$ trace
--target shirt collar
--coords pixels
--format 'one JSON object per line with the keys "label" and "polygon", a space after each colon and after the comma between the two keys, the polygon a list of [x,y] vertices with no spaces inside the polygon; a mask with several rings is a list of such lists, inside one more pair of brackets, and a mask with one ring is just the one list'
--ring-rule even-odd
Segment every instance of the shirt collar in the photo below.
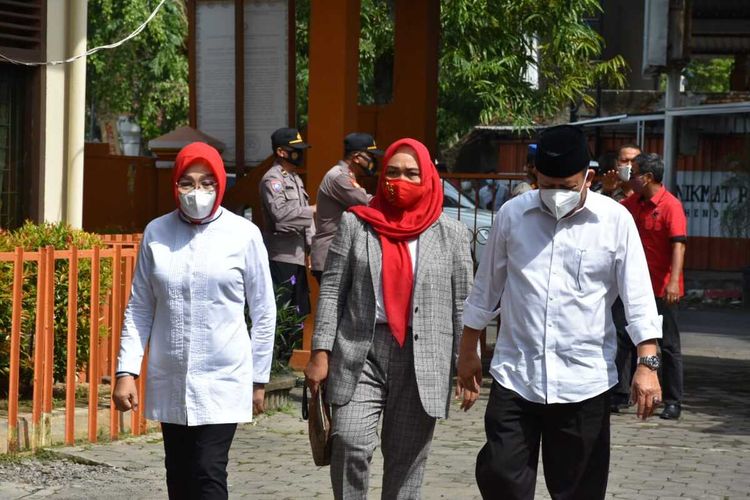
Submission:
{"label": "shirt collar", "polygon": [[350,173],[352,171],[351,170],[348,164],[343,160],[339,160],[337,164],[341,169],[342,171],[346,173]]}
{"label": "shirt collar", "polygon": [[655,194],[649,199],[647,199],[641,196],[641,200],[645,202],[649,202],[656,206],[660,203],[666,192],[666,187],[662,184]]}

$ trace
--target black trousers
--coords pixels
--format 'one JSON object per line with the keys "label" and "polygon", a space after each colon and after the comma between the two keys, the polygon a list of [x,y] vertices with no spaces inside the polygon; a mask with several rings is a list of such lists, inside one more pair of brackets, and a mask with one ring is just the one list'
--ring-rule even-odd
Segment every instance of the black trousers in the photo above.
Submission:
{"label": "black trousers", "polygon": [[[664,404],[681,403],[683,395],[683,365],[680,336],[675,314],[676,307],[668,304],[662,298],[656,298],[657,311],[663,318],[662,338],[658,341],[661,352],[661,380]],[[632,375],[636,367],[636,349],[625,330],[626,322],[623,305],[619,297],[612,308],[613,320],[617,329],[618,345],[616,360],[618,372],[618,383],[614,389],[613,395],[617,397],[629,397]]]}
{"label": "black trousers", "polygon": [[610,451],[610,391],[578,403],[556,404],[542,404],[529,402],[516,393],[493,382],[485,417],[485,427],[487,442],[478,455],[476,467],[476,478],[483,499],[533,500],[535,491],[540,442],[547,489],[554,500],[595,500],[604,498],[607,486]]}
{"label": "black trousers", "polygon": [[270,260],[269,264],[271,276],[275,288],[284,287],[278,295],[278,305],[282,305],[288,302],[296,306],[300,315],[306,315],[310,313],[310,307],[309,288],[305,266]]}
{"label": "black trousers", "polygon": [[228,453],[238,424],[219,424],[196,426],[187,426],[165,423],[161,423],[164,443],[168,494],[170,500],[224,500],[228,498],[227,473]]}
{"label": "black trousers", "polygon": [[635,370],[636,356],[636,349],[626,330],[627,321],[626,321],[623,302],[618,297],[612,307],[612,316],[615,327],[617,336],[617,352],[615,362],[618,373],[618,383],[613,389],[612,394],[613,398],[619,403],[623,403],[629,400],[631,392],[632,375]]}
{"label": "black trousers", "polygon": [[668,304],[662,298],[656,298],[657,312],[663,317],[662,338],[659,342],[661,353],[661,367],[663,400],[665,404],[681,403],[683,395],[683,363],[679,330],[676,322],[675,313],[676,307]]}

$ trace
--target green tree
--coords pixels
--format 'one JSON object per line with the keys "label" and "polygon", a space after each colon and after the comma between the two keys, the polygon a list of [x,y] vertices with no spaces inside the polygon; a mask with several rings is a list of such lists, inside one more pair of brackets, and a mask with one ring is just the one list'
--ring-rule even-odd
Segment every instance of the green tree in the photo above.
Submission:
{"label": "green tree", "polygon": [[696,92],[711,92],[715,93],[724,92],[728,92],[730,87],[730,76],[734,62],[734,57],[723,57],[725,58],[699,59],[694,59],[689,62],[683,70],[682,73],[685,78],[685,86],[687,91]]}
{"label": "green tree", "polygon": [[309,80],[309,30],[310,8],[310,0],[295,0],[295,48],[296,92],[295,96],[296,114],[296,125],[298,129],[305,129],[307,124],[307,111]]}
{"label": "green tree", "polygon": [[[600,61],[604,39],[586,23],[587,17],[597,14],[601,8],[598,0],[443,0],[441,12],[442,38],[440,60],[438,130],[441,145],[452,142],[476,124],[509,123],[523,127],[552,116],[574,103],[583,102],[593,106],[593,97],[587,92],[599,82],[613,86],[624,85],[626,65],[622,56]],[[529,69],[537,70],[539,85],[534,86],[528,77]]]}
{"label": "green tree", "polygon": [[[141,34],[115,49],[99,51],[87,58],[87,98],[89,102],[89,110],[94,109],[94,113],[89,115],[89,120],[99,117],[132,114],[135,120],[141,127],[144,140],[148,140],[187,123],[189,103],[187,46],[187,18],[184,0],[169,0]],[[127,36],[144,21],[158,4],[158,0],[88,0],[88,46],[92,47],[111,43]]]}
{"label": "green tree", "polygon": [[[441,0],[441,47],[439,61],[438,137],[441,147],[446,147],[477,124],[508,123],[523,127],[552,116],[572,104],[583,102],[593,106],[593,97],[588,91],[600,82],[612,87],[624,85],[626,65],[622,57],[600,60],[604,39],[586,23],[587,17],[598,14],[601,9],[599,0]],[[383,20],[392,10],[392,0],[361,0],[363,27],[360,44],[361,71],[376,72],[378,62],[392,57],[393,46],[392,24]],[[309,0],[298,0],[297,39],[305,42],[298,45],[298,112],[303,124],[306,120],[307,54],[307,23],[309,19]],[[377,89],[389,88],[378,83],[368,85],[373,76],[360,75],[360,103],[380,102]],[[528,76],[529,69],[535,69],[539,76],[539,86],[532,85]]]}

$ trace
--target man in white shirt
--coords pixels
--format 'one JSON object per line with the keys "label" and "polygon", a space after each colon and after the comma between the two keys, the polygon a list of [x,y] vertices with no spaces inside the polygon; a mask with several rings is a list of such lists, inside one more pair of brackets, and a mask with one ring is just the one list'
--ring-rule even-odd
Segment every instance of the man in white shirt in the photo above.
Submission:
{"label": "man in white shirt", "polygon": [[552,498],[605,498],[609,460],[609,390],[618,382],[615,360],[617,341],[610,308],[618,295],[622,298],[628,322],[627,332],[638,349],[639,364],[632,382],[632,395],[640,419],[649,417],[661,400],[656,339],[661,337],[661,319],[658,315],[642,245],[631,216],[623,206],[588,189],[593,178],[585,137],[579,129],[568,125],[549,128],[539,138],[536,161],[539,190],[527,192],[505,203],[498,212],[472,291],[464,306],[464,330],[458,362],[458,384],[464,410],[474,405],[481,386],[482,370],[476,347],[480,331],[500,313],[501,322],[490,372],[494,378],[485,417],[486,442],[477,459],[476,474],[480,492],[488,498],[533,499],[541,439],[546,484]]}

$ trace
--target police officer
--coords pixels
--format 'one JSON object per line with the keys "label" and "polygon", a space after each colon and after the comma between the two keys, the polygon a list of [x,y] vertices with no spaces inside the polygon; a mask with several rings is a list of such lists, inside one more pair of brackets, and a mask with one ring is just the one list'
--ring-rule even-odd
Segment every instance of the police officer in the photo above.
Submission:
{"label": "police officer", "polygon": [[377,148],[374,138],[370,134],[354,132],[344,138],[344,159],[341,160],[328,171],[321,182],[317,197],[317,209],[315,219],[316,232],[312,239],[311,260],[312,273],[320,283],[329,247],[336,233],[343,212],[353,205],[367,205],[372,197],[357,182],[358,177],[375,175],[376,157],[382,156],[383,151]]}
{"label": "police officer", "polygon": [[263,238],[269,254],[271,276],[275,286],[285,285],[287,289],[280,297],[281,304],[288,301],[297,306],[299,313],[304,315],[310,312],[309,291],[305,265],[306,251],[309,247],[314,230],[313,218],[315,213],[315,205],[309,205],[308,196],[304,189],[303,183],[296,170],[303,162],[304,151],[310,146],[303,141],[298,131],[293,128],[281,128],[272,133],[271,140],[276,161],[260,181],[260,196],[262,201],[264,223]]}

